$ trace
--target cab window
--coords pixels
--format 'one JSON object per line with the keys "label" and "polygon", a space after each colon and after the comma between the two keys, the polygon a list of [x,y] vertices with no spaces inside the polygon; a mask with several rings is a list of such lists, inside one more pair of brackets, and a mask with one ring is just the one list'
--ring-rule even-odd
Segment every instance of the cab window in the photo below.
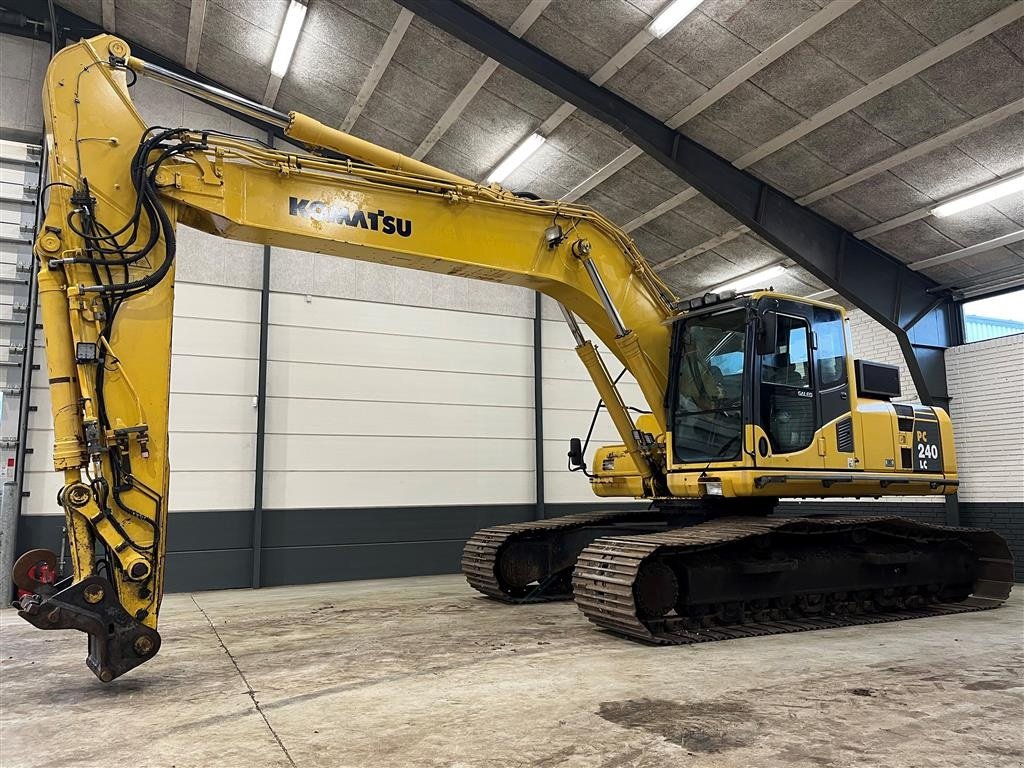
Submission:
{"label": "cab window", "polygon": [[762,362],[762,382],[790,387],[807,388],[811,385],[809,373],[809,345],[807,324],[801,319],[779,314],[778,319],[776,343],[774,351],[764,355]]}
{"label": "cab window", "polygon": [[816,341],[816,357],[820,390],[828,390],[846,383],[846,363],[845,330],[839,311],[815,307],[813,316]]}
{"label": "cab window", "polygon": [[813,388],[810,349],[810,330],[806,321],[800,318],[778,314],[777,319],[775,344],[761,357],[761,423],[768,435],[774,453],[790,453],[806,449],[811,443],[815,430],[815,403]]}
{"label": "cab window", "polygon": [[743,385],[746,354],[746,313],[741,309],[681,320],[678,326],[676,400],[673,411],[673,450],[676,461],[705,463],[717,460],[732,460],[739,457],[742,439],[742,417]]}

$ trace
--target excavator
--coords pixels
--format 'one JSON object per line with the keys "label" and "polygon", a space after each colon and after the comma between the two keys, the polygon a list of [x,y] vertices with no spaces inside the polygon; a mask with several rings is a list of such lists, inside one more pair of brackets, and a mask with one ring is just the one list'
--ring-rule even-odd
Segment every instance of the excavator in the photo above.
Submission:
{"label": "excavator", "polygon": [[[596,496],[648,500],[644,511],[604,511],[484,529],[468,540],[461,565],[471,586],[491,597],[511,603],[572,598],[593,624],[619,635],[652,643],[677,644],[996,608],[1008,596],[1012,577],[1009,548],[997,534],[878,516],[784,518],[770,514],[780,498],[943,495],[956,491],[958,482],[951,421],[943,409],[899,402],[898,370],[854,358],[843,308],[774,292],[717,293],[682,302],[658,276],[625,233],[589,206],[538,199],[474,182],[336,130],[296,111],[286,114],[133,57],[125,40],[103,34],[65,48],[50,61],[43,89],[50,195],[34,246],[54,432],[53,465],[65,481],[56,501],[64,511],[72,574],[54,583],[38,576],[55,568],[54,553],[37,549],[20,557],[14,568],[19,615],[42,630],[75,629],[88,634],[87,666],[107,683],[157,655],[168,516],[168,409],[176,227],[181,224],[227,238],[527,287],[556,300],[621,443],[597,449],[590,468],[579,440],[570,441],[569,468],[586,476]],[[140,75],[278,127],[302,152],[278,150],[262,142],[209,129],[147,125],[133,106],[130,88]],[[634,378],[647,405],[642,414],[627,406],[587,328]]]}

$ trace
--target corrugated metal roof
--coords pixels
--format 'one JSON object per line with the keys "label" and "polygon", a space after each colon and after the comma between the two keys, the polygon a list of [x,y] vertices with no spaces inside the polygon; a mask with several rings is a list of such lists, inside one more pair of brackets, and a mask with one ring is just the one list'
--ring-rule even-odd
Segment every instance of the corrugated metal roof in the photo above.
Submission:
{"label": "corrugated metal roof", "polygon": [[964,314],[965,341],[969,342],[980,341],[1024,332],[1024,322],[1005,319]]}

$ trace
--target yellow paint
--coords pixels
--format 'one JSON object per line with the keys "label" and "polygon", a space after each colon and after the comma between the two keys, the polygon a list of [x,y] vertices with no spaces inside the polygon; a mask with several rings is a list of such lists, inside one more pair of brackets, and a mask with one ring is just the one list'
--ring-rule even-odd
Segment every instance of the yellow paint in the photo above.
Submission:
{"label": "yellow paint", "polygon": [[[700,496],[702,475],[720,477],[726,497],[880,494],[880,479],[900,474],[884,464],[898,452],[894,413],[888,403],[852,401],[856,454],[838,453],[834,425],[826,425],[807,449],[792,455],[754,456],[761,428],[747,425],[740,459],[697,468],[674,463],[664,405],[674,296],[645,261],[629,237],[600,214],[582,205],[521,199],[500,188],[482,186],[327,127],[294,112],[287,132],[295,141],[345,152],[351,162],[280,152],[238,139],[196,132],[188,138],[206,146],[164,163],[156,177],[169,219],[224,237],[526,287],[550,295],[581,318],[636,379],[652,413],[634,420],[622,402],[593,343],[584,343],[577,351],[606,404],[623,444],[598,449],[592,486],[596,495],[655,498]],[[155,288],[123,302],[108,346],[104,391],[111,430],[98,436],[101,450],[89,455],[87,434],[98,421],[95,364],[76,364],[76,344],[98,342],[102,305],[86,288],[96,283],[90,266],[63,264],[50,269],[50,260],[83,254],[84,242],[66,224],[72,204],[68,186],[53,186],[37,252],[55,435],[54,466],[66,477],[64,497],[76,581],[94,572],[92,541],[99,537],[115,555],[114,582],[124,607],[154,628],[163,584],[168,480],[167,432],[174,269]],[[131,104],[123,70],[109,66],[108,50],[130,55],[124,42],[105,34],[64,49],[50,62],[43,95],[51,180],[76,187],[88,176],[98,219],[113,230],[127,222],[136,201],[128,167],[147,127]],[[129,462],[136,484],[101,508],[88,485],[97,478],[112,479],[111,454]],[[618,338],[577,253],[584,253],[596,265],[629,332]],[[935,483],[956,478],[949,417],[939,414],[946,467]],[[161,263],[167,243],[160,239],[144,265],[129,268],[132,281],[149,274]],[[863,471],[854,483],[825,486],[821,481],[853,466]],[[941,493],[946,485],[889,486],[888,493]],[[550,248],[544,232],[556,222],[566,236]],[[765,478],[800,475],[784,485],[765,484]],[[149,233],[143,218],[142,239]]]}

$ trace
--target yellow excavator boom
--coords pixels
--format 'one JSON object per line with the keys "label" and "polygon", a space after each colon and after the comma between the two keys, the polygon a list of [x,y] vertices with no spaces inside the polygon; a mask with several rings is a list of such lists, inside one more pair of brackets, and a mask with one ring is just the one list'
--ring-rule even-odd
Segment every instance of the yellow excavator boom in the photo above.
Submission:
{"label": "yellow excavator boom", "polygon": [[[727,446],[737,457],[724,462],[686,459],[673,435],[666,395],[675,393],[671,355],[681,312],[677,299],[624,232],[589,206],[523,198],[495,185],[485,186],[367,142],[294,112],[287,115],[193,81],[134,58],[124,40],[102,34],[57,53],[46,72],[43,101],[49,160],[49,201],[35,248],[54,430],[53,467],[65,476],[58,503],[65,509],[73,575],[56,586],[35,582],[30,566],[48,556],[30,552],[15,568],[15,581],[34,594],[19,601],[22,616],[44,629],[75,628],[90,634],[89,667],[106,682],[154,656],[161,642],[156,627],[163,587],[168,503],[168,414],[176,225],[180,223],[223,237],[531,288],[557,300],[623,444],[600,449],[591,482],[596,494],[652,499],[813,495],[847,492],[942,493],[955,489],[956,473],[948,415],[938,409],[917,415],[922,429],[944,448],[914,474],[892,457],[911,439],[888,402],[852,398],[842,406],[850,429],[828,422],[804,452],[778,457],[766,450],[770,427],[747,424]],[[148,76],[267,120],[310,152],[294,153],[201,127],[148,126],[133,106],[129,87],[137,76]],[[621,399],[596,348],[581,332],[579,317],[635,378],[650,411],[636,420]],[[751,333],[754,304],[743,305],[733,341]],[[854,381],[853,361],[840,351],[835,358],[847,382]],[[782,308],[796,299],[770,295],[750,299]],[[842,348],[843,316],[839,308],[804,302],[835,314]]]}

